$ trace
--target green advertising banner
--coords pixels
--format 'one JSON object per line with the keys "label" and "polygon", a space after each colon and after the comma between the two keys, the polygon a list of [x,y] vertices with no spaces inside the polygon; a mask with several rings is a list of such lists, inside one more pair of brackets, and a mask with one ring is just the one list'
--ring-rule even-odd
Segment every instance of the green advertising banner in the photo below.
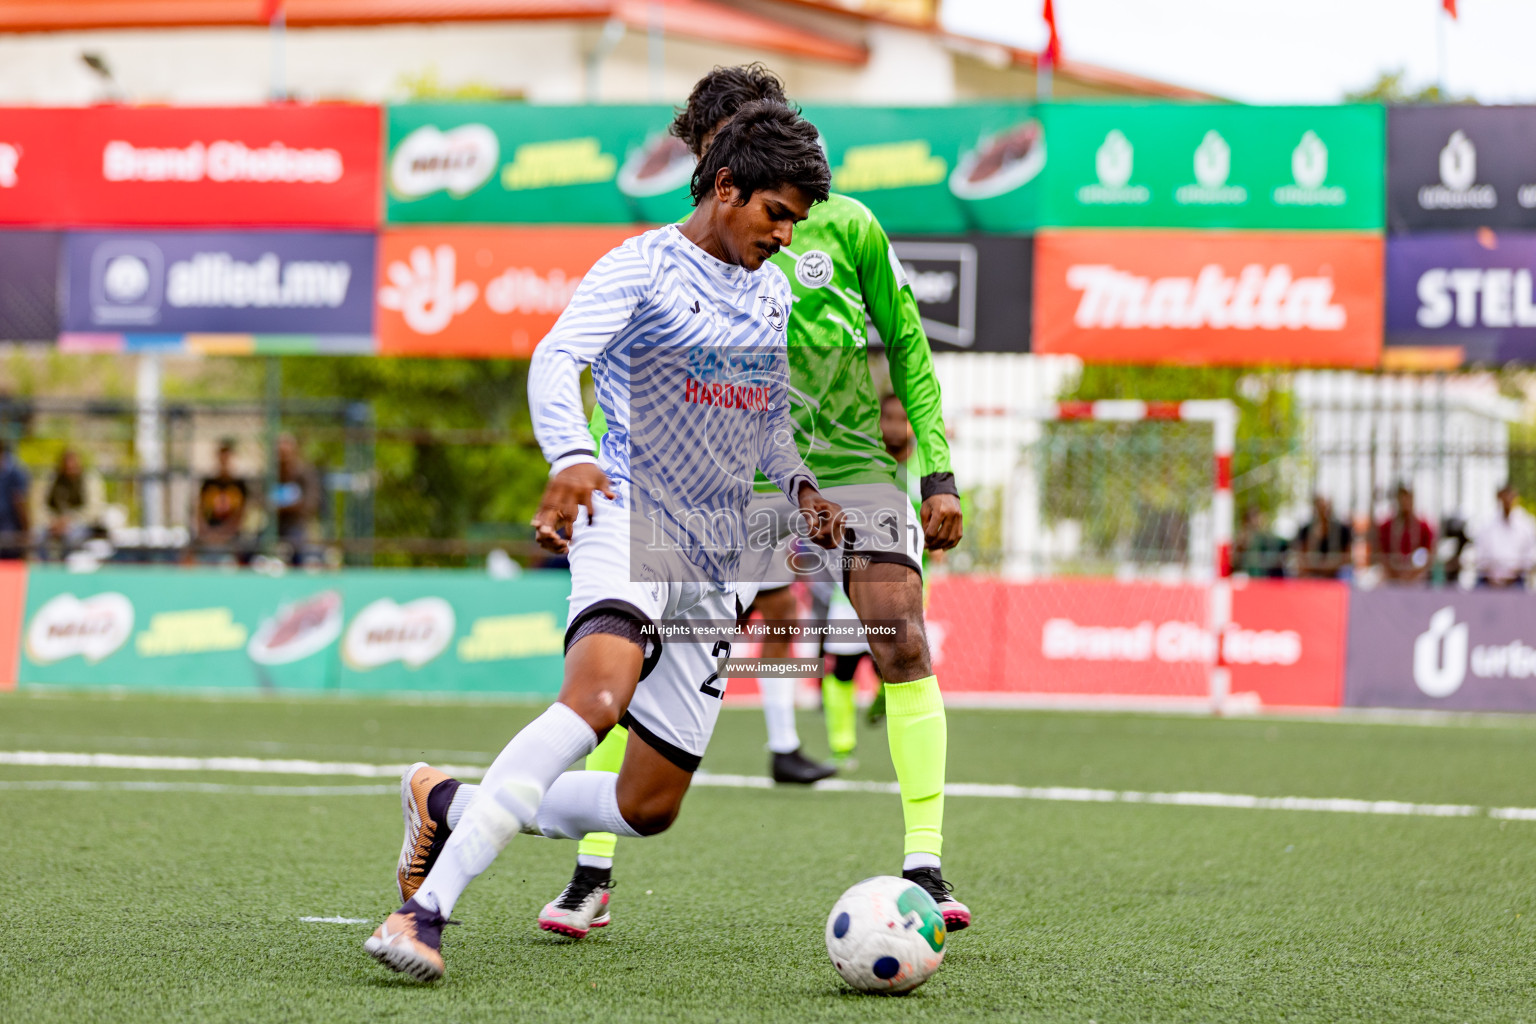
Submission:
{"label": "green advertising banner", "polygon": [[107,568],[81,575],[53,567],[34,567],[28,574],[18,679],[22,685],[108,686],[158,690],[181,689],[483,693],[553,696],[560,683],[569,574],[537,571],[504,582],[470,571],[347,571],[323,574],[292,573],[277,577],[212,569]]}
{"label": "green advertising banner", "polygon": [[[600,106],[546,107],[517,104],[412,104],[389,107],[385,179],[387,223],[665,223],[683,218],[691,207],[688,188],[694,161],[682,143],[666,133],[674,112],[669,106]],[[825,138],[835,189],[866,202],[892,233],[1023,232],[1034,226],[1034,183],[1045,160],[1040,125],[1026,105],[993,104],[942,108],[870,108],[811,106],[804,110]]]}
{"label": "green advertising banner", "polygon": [[[1147,227],[1288,230],[1382,230],[1384,226],[1385,111],[1381,106],[1257,107],[1211,104],[1123,103],[997,104],[905,108],[809,105],[804,110],[824,138],[835,190],[865,202],[892,234],[1027,233],[1038,227]],[[686,216],[693,159],[666,131],[674,111],[665,105],[546,107],[519,104],[414,104],[389,108],[386,218],[391,223],[664,223]]]}
{"label": "green advertising banner", "polygon": [[425,691],[555,695],[563,673],[564,632],[570,584],[568,572],[531,572],[510,581],[498,581],[478,572],[410,571],[354,572],[347,577],[348,623],[339,641],[341,690],[376,692]]}
{"label": "green advertising banner", "polygon": [[1231,105],[1083,104],[1046,105],[1042,115],[1051,155],[1040,185],[1039,224],[1049,227],[1160,227],[1183,228],[1383,230],[1385,219],[1385,111],[1376,105],[1312,107],[1252,107]]}
{"label": "green advertising banner", "polygon": [[689,208],[688,187],[695,161],[682,143],[666,133],[675,111],[665,105],[556,107],[506,103],[405,104],[388,108],[385,180],[387,223],[662,223],[679,219]]}
{"label": "green advertising banner", "polygon": [[1028,232],[1034,228],[1037,181],[1046,161],[1046,144],[1032,107],[1016,103],[945,107],[901,108],[808,105],[803,112],[822,132],[833,176],[833,189],[863,201],[874,212],[888,233]]}

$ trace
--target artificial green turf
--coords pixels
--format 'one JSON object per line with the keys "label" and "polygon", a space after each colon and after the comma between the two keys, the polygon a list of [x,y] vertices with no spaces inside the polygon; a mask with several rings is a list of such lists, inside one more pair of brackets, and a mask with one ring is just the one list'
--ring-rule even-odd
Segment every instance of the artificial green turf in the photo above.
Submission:
{"label": "artificial green turf", "polygon": [[[826,910],[849,883],[899,867],[900,805],[887,794],[697,789],[670,834],[620,844],[613,927],[573,945],[536,931],[533,918],[568,878],[572,845],[521,837],[461,901],[444,945],[449,977],[426,989],[391,975],[360,952],[371,925],[299,924],[300,915],[378,919],[393,908],[393,865],[400,834],[394,795],[318,797],[0,790],[0,858],[8,884],[0,904],[0,1021],[678,1021],[992,1019],[1043,1021],[1515,1021],[1536,1019],[1535,822],[954,798],[948,804],[946,872],[976,915],[931,983],[904,1000],[850,994],[827,964],[821,937]],[[1522,719],[1478,719],[1447,727],[952,710],[950,780],[1536,806],[1536,727]],[[484,764],[535,707],[0,695],[0,749],[290,757],[386,763],[428,757]],[[269,785],[388,785],[359,779],[2,767],[0,778],[204,781]],[[726,710],[705,768],[718,772],[763,773],[761,714]],[[865,729],[859,778],[891,778],[881,732]],[[802,734],[820,744],[814,715],[801,716]]]}

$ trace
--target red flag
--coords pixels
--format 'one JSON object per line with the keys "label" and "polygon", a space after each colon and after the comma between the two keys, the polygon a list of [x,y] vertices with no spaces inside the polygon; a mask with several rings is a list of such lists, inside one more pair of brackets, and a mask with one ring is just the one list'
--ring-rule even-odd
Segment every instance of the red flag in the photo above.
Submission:
{"label": "red flag", "polygon": [[[260,20],[265,24],[270,24],[283,12],[284,0],[262,0]],[[1454,2],[1454,0],[1447,0],[1447,2]]]}
{"label": "red flag", "polygon": [[[1049,32],[1049,37],[1044,54],[1051,66],[1055,67],[1059,64],[1061,56],[1060,40],[1055,18],[1053,0],[1044,0],[1043,18],[1047,25]],[[1444,0],[1444,2],[1453,7],[1455,0]]]}
{"label": "red flag", "polygon": [[1453,20],[1457,20],[1457,8],[1456,6],[1457,0],[1442,0],[1442,4],[1445,11],[1451,16]]}

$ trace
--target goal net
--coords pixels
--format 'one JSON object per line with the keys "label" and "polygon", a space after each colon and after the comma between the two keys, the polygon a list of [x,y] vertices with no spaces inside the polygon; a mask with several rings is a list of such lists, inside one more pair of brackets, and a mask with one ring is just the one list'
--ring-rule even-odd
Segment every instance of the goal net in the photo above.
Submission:
{"label": "goal net", "polygon": [[1229,474],[1236,415],[1231,403],[1220,401],[1165,403],[1100,401],[1027,408],[972,409],[949,415],[956,475],[970,504],[965,540],[949,562],[954,574],[935,587],[928,620],[942,636],[940,655],[947,690],[1014,702],[1222,706],[1228,687],[1216,640],[1230,619],[1229,569],[1233,514]]}

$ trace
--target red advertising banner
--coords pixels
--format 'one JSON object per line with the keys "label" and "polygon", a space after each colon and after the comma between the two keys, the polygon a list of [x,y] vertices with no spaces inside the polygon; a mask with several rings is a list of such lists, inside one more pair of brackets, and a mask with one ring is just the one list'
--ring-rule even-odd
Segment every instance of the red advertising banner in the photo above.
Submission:
{"label": "red advertising banner", "polygon": [[1262,706],[1301,707],[1337,707],[1342,704],[1350,585],[1335,580],[1234,580],[1232,625],[1225,634],[1223,652],[1231,673],[1231,692],[1235,695],[1256,694]]}
{"label": "red advertising banner", "polygon": [[376,325],[380,355],[505,358],[528,358],[563,310],[584,274],[602,255],[641,230],[632,226],[542,228],[496,227],[472,228],[409,228],[386,231],[380,238]]}
{"label": "red advertising banner", "polygon": [[19,561],[0,561],[0,691],[15,689],[17,683],[23,619],[25,608],[27,573],[27,563]]}
{"label": "red advertising banner", "polygon": [[379,185],[381,113],[378,107],[349,105],[275,105],[243,108],[143,108],[112,106],[58,109],[0,109],[0,223],[75,226],[315,226],[371,228],[379,223],[382,203]]}
{"label": "red advertising banner", "polygon": [[1312,232],[1077,231],[1040,233],[1036,238],[1033,352],[1073,354],[1094,362],[1235,365],[1375,366],[1380,358],[1383,334],[1383,240],[1368,235]]}
{"label": "red advertising banner", "polygon": [[[1063,580],[1017,583],[979,577],[949,576],[933,581],[927,615],[936,668],[947,693],[1134,700],[1203,699],[1208,695],[1211,648],[1205,587],[1102,580]],[[1223,652],[1230,669],[1232,695],[1253,694],[1262,706],[1339,706],[1342,696],[1347,585],[1330,581],[1253,581],[1233,587],[1233,622],[1223,635]]]}

